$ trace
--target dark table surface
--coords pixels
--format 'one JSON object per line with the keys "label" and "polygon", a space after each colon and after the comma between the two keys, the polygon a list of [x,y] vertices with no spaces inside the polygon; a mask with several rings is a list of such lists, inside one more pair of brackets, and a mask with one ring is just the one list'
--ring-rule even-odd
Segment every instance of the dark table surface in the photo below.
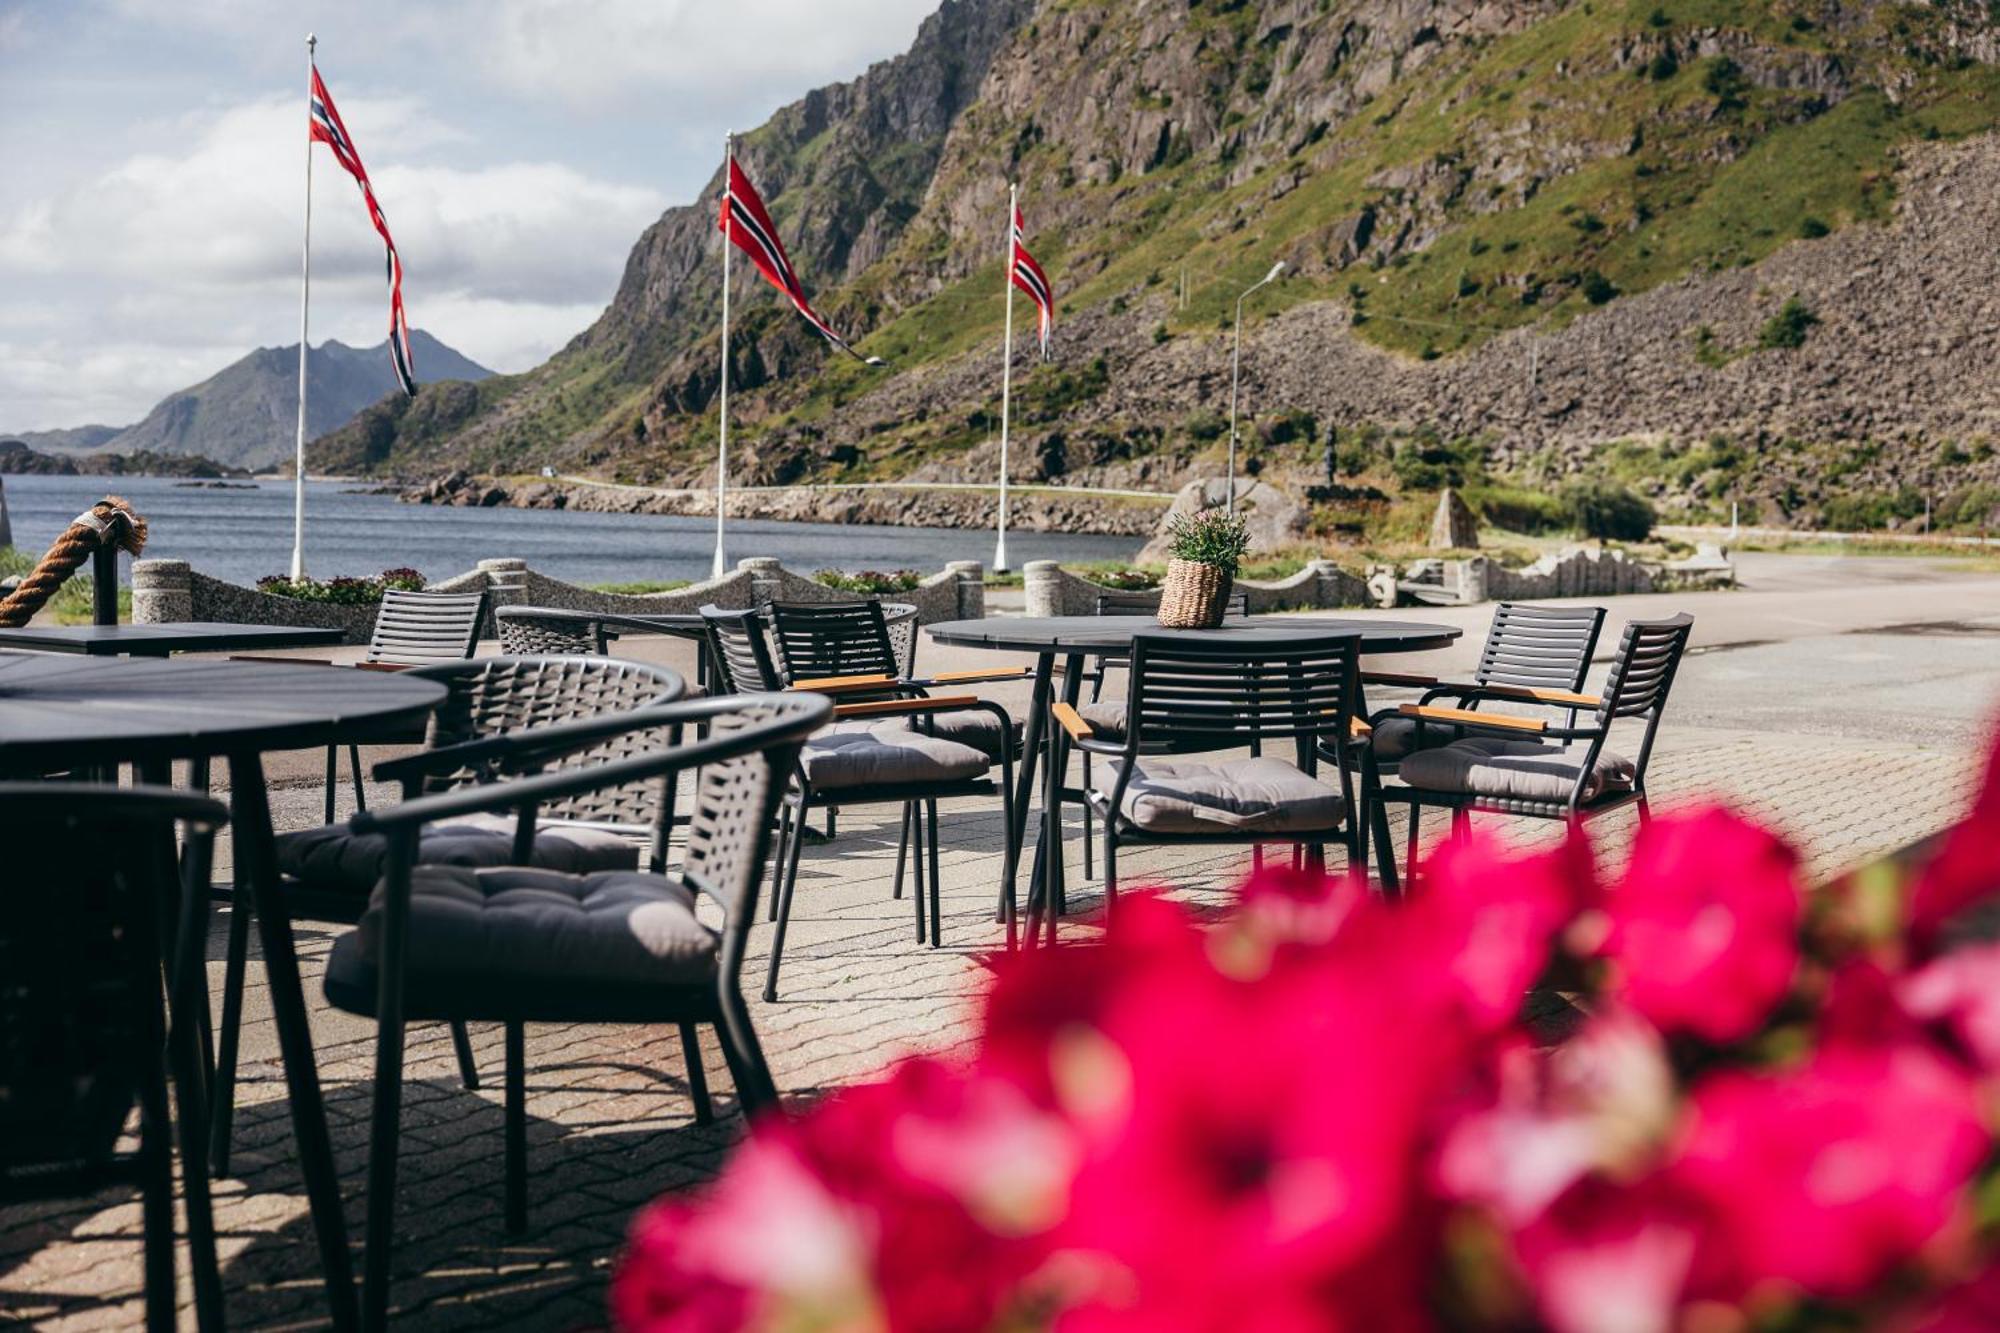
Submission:
{"label": "dark table surface", "polygon": [[[499,608],[503,618],[511,611],[523,617],[581,626],[602,625],[610,631],[657,632],[665,634],[702,636],[705,632],[703,618],[699,613],[641,612],[604,612],[581,609],[523,606]],[[917,609],[914,605],[884,602],[883,607],[886,622],[895,624],[916,615]]]}
{"label": "dark table surface", "polygon": [[406,675],[338,669],[318,665],[219,661],[75,659],[32,653],[0,653],[0,770],[42,771],[79,764],[154,761],[314,747],[366,729],[421,722],[445,696],[444,685]]}
{"label": "dark table surface", "polygon": [[228,652],[339,645],[346,633],[338,628],[281,626],[211,622],[168,622],[152,624],[90,625],[0,628],[0,647],[93,656],[162,656],[182,652]]}
{"label": "dark table surface", "polygon": [[1034,652],[1058,652],[1088,655],[1105,650],[1126,652],[1134,635],[1150,633],[1204,640],[1289,642],[1320,635],[1359,634],[1363,654],[1417,652],[1446,647],[1461,637],[1463,630],[1443,624],[1317,615],[1269,615],[1229,619],[1216,630],[1168,630],[1149,617],[1084,615],[1040,618],[1001,617],[943,622],[926,627],[931,637],[940,644]]}

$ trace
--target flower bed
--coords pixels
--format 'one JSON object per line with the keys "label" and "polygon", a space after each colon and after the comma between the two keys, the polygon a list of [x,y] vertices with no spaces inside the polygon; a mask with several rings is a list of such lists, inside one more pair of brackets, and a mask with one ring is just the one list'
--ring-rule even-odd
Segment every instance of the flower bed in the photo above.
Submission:
{"label": "flower bed", "polygon": [[399,566],[374,577],[337,576],[324,581],[307,578],[294,579],[280,575],[264,576],[257,581],[257,589],[268,595],[321,604],[354,606],[378,604],[386,590],[421,591],[426,585],[425,577],[415,569]]}
{"label": "flower bed", "polygon": [[1388,1330],[1437,1328],[1613,1331],[1992,1328],[2000,1305],[1993,1095],[2000,1070],[2000,944],[1971,940],[1968,920],[2000,896],[2000,750],[1974,808],[1921,873],[1877,868],[1807,897],[1794,853],[1772,834],[1718,807],[1653,820],[1615,882],[1600,881],[1586,839],[1527,855],[1486,836],[1444,846],[1408,900],[1387,902],[1349,881],[1269,868],[1245,882],[1237,911],[1212,930],[1161,896],[1130,895],[1104,947],[1043,950],[1004,958],[983,1000],[977,1049],[963,1060],[919,1059],[755,1131],[712,1187],[639,1216],[612,1286],[613,1316],[627,1330],[795,1329]]}
{"label": "flower bed", "polygon": [[918,587],[923,581],[923,575],[913,570],[878,571],[872,570],[849,572],[832,569],[816,570],[812,577],[817,582],[834,589],[872,596],[908,592]]}

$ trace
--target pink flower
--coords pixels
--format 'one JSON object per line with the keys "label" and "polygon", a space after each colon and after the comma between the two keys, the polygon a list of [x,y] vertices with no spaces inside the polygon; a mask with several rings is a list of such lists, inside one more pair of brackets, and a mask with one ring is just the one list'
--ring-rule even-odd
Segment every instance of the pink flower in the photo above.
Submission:
{"label": "pink flower", "polygon": [[1966,1189],[1989,1147],[1969,1078],[1923,1045],[1880,1046],[1831,1045],[1799,1069],[1770,1075],[1730,1071],[1711,1076],[1692,1095],[1690,1130],[1672,1172],[1676,1184],[1703,1202],[1715,1221],[1705,1230],[1698,1268],[1704,1290],[1737,1299],[1761,1283],[1780,1282],[1813,1295],[1838,1298],[1860,1295],[1941,1233],[1964,1205]]}
{"label": "pink flower", "polygon": [[1611,926],[1604,950],[1615,963],[1614,992],[1666,1034],[1686,1033],[1716,1043],[1731,1043],[1753,1035],[1788,989],[1797,968],[1801,901],[1795,854],[1770,833],[1717,807],[1657,820],[1640,830],[1625,877],[1607,897]]}
{"label": "pink flower", "polygon": [[1691,1271],[1701,1222],[1696,1208],[1658,1177],[1619,1187],[1596,1178],[1582,1182],[1515,1238],[1517,1257],[1531,1279],[1542,1316],[1554,1333],[1670,1333]]}
{"label": "pink flower", "polygon": [[1948,922],[1966,908],[2000,892],[2000,729],[1995,730],[1981,787],[1966,818],[1947,832],[1942,848],[1923,870],[1911,898],[1909,910],[1910,935],[1920,950],[1931,950]]}
{"label": "pink flower", "polygon": [[1943,955],[1900,982],[1898,993],[1906,1010],[1920,1019],[1944,1022],[1969,1056],[1987,1073],[2000,1073],[2000,944],[1991,942],[1961,948]]}

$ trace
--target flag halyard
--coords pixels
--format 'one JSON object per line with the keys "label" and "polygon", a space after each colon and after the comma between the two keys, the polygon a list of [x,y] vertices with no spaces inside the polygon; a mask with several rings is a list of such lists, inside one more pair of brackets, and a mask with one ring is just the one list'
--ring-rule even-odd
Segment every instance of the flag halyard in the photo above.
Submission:
{"label": "flag halyard", "polygon": [[406,396],[415,394],[414,367],[402,292],[403,267],[384,214],[374,194],[370,180],[352,140],[315,66],[311,72],[310,139],[327,144],[338,164],[354,178],[364,200],[372,224],[385,243],[385,274],[390,294],[389,348],[396,377]]}

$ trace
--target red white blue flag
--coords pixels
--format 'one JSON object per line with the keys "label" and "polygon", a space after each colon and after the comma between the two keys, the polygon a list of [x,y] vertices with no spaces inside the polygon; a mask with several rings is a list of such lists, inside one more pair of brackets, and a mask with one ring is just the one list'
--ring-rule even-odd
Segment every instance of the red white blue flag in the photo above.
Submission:
{"label": "red white blue flag", "polygon": [[386,244],[386,276],[390,293],[390,328],[388,342],[396,378],[406,394],[414,395],[416,384],[402,293],[402,265],[383,213],[373,193],[371,182],[340,116],[315,66],[311,76],[310,139],[328,144],[338,164],[356,180],[374,226]]}
{"label": "red white blue flag", "polygon": [[733,157],[728,160],[725,190],[717,226],[727,239],[744,251],[768,282],[786,295],[800,315],[835,347],[868,364],[881,364],[879,358],[862,357],[813,310],[760,197]]}
{"label": "red white blue flag", "polygon": [[1052,288],[1044,272],[1025,246],[1025,233],[1022,215],[1017,205],[1013,213],[1011,237],[1010,281],[1032,299],[1038,308],[1038,335],[1040,354],[1043,360],[1049,360],[1053,310]]}

